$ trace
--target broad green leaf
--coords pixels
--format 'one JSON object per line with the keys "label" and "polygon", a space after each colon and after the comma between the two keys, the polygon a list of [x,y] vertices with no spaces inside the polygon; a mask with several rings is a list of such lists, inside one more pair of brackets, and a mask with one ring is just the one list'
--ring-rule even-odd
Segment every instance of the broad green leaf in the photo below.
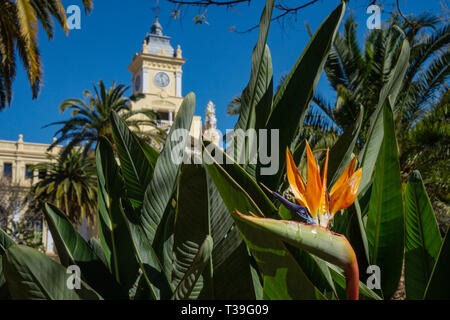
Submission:
{"label": "broad green leaf", "polygon": [[171,199],[176,182],[177,182],[178,174],[184,154],[185,147],[187,142],[195,107],[195,94],[189,93],[184,99],[169,133],[163,150],[158,158],[152,178],[145,192],[141,218],[147,238],[153,243],[159,225],[168,204]]}
{"label": "broad green leaf", "polygon": [[142,222],[139,215],[134,210],[131,204],[124,203],[126,218],[125,222],[132,239],[133,247],[133,251],[135,254],[142,272],[142,276],[139,282],[137,296],[143,296],[147,299],[157,300],[160,299],[169,299],[172,295],[172,288],[164,271],[162,264],[154,250],[149,239],[147,237],[142,226]]}
{"label": "broad green leaf", "polygon": [[254,173],[256,162],[256,158],[250,159],[251,154],[250,149],[256,146],[256,143],[251,136],[245,141],[244,131],[251,129],[256,129],[265,127],[272,103],[273,87],[273,75],[272,64],[269,47],[266,44],[272,15],[274,4],[274,0],[266,0],[266,4],[261,16],[259,26],[259,35],[258,40],[252,52],[252,63],[250,80],[247,86],[242,93],[239,118],[234,129],[235,141],[233,146],[234,150],[234,158],[237,162],[238,157],[243,158],[239,163],[243,163],[246,168],[250,161],[255,161],[255,163],[250,165],[252,173]]}
{"label": "broad green leaf", "polygon": [[[248,173],[255,177],[258,163],[258,129],[264,128],[269,114],[272,103],[273,89],[273,82],[272,63],[269,48],[266,44],[262,59],[259,64],[261,70],[253,91],[248,87],[243,91],[240,112],[240,116],[233,133],[235,143],[233,144],[234,152],[234,159],[242,164]],[[244,121],[248,123],[243,124]],[[255,134],[248,134],[254,132]]]}
{"label": "broad green leaf", "polygon": [[441,300],[450,300],[450,276],[449,272],[450,268],[450,242],[449,229],[448,229],[442,244],[437,261],[434,267],[428,284],[425,292],[424,299]]}
{"label": "broad green leaf", "polygon": [[[208,190],[206,180],[206,173],[204,169],[201,165],[191,164],[184,164],[181,169],[177,204],[178,203],[174,229],[174,238],[173,253],[174,257],[173,266],[173,278],[174,286],[179,287],[181,282],[187,280],[186,275],[193,264],[207,235],[211,235],[210,226],[209,208],[208,197]],[[190,281],[181,285],[182,292],[174,293],[175,298],[192,299],[196,299],[202,296],[209,298],[213,298],[212,287],[212,259],[210,259],[208,268],[203,268],[203,272],[197,274],[196,282]],[[189,289],[190,294],[186,295],[186,289]]]}
{"label": "broad green leaf", "polygon": [[[285,163],[285,153],[286,147],[290,145],[297,133],[312,99],[334,38],[345,11],[345,4],[343,1],[326,19],[312,37],[294,66],[278,91],[275,96],[271,112],[267,122],[266,128],[270,130],[279,129],[279,143],[278,147],[279,161],[280,167],[277,175],[270,176],[261,176],[261,178],[268,187],[275,191],[279,184],[284,173]],[[268,150],[272,150],[269,146]]]}
{"label": "broad green leaf", "polygon": [[15,242],[4,230],[0,229],[0,255],[4,254],[4,250],[5,252],[10,246],[15,244]]}
{"label": "broad green leaf", "polygon": [[[226,153],[222,152],[222,150],[216,147],[214,149],[215,159],[219,158],[222,160],[221,165],[224,170],[251,196],[257,205],[261,210],[265,216],[270,217],[277,214],[277,209],[260,187],[253,176],[250,175],[243,167],[238,164]],[[207,146],[209,152],[209,149],[211,145]]]}
{"label": "broad green leaf", "polygon": [[2,259],[1,257],[7,249],[11,246],[15,244],[14,240],[1,229],[0,230],[0,300],[6,300],[10,298],[9,293],[4,275],[2,269]]}
{"label": "broad green leaf", "polygon": [[111,144],[108,140],[102,139],[98,145],[96,155],[96,160],[98,180],[98,208],[101,216],[105,216],[106,220],[109,224],[103,227],[107,230],[103,233],[110,255],[109,259],[112,273],[119,284],[127,292],[133,285],[138,275],[139,266],[133,252],[133,245],[126,225],[120,198],[124,195],[124,182],[115,158]]}
{"label": "broad green leaf", "polygon": [[361,198],[367,191],[370,185],[383,140],[384,129],[383,122],[383,114],[384,106],[390,103],[392,107],[394,105],[404,77],[409,64],[410,48],[408,40],[404,38],[400,53],[396,64],[391,74],[388,82],[381,90],[376,110],[373,113],[370,118],[370,127],[367,135],[365,144],[359,156],[360,165],[363,169],[359,190],[359,197]]}
{"label": "broad green leaf", "polygon": [[[253,286],[251,279],[248,254],[239,232],[233,226],[234,222],[229,213],[212,181],[201,165],[187,164],[182,166],[179,186],[177,215],[175,224],[174,259],[174,280],[179,281],[186,271],[207,234],[211,235],[214,241],[214,247],[210,267],[205,269],[193,293],[201,299],[254,299]],[[236,274],[230,279],[229,274]],[[212,279],[211,274],[215,275]]]}
{"label": "broad green leaf", "polygon": [[147,156],[150,152],[148,145],[145,150],[142,146],[146,142],[141,141],[127,126],[114,111],[111,113],[112,123],[112,131],[118,156],[120,160],[121,168],[125,183],[127,196],[135,208],[141,207],[143,200],[145,191],[152,177],[154,166]]}
{"label": "broad green leaf", "polygon": [[405,286],[406,294],[408,299],[422,299],[440,250],[442,242],[436,218],[421,177],[419,171],[414,171],[410,176],[407,184],[405,198]]}
{"label": "broad green leaf", "polygon": [[178,300],[191,299],[195,298],[196,294],[192,292],[196,289],[196,285],[198,280],[202,274],[204,275],[203,271],[210,265],[211,256],[213,248],[213,241],[211,236],[207,234],[206,238],[196,252],[192,262],[186,271],[183,276],[178,282],[178,284],[174,292],[173,299]]}
{"label": "broad green leaf", "polygon": [[74,273],[68,272],[59,264],[43,254],[29,247],[18,245],[13,245],[6,250],[6,254],[2,258],[4,271],[10,294],[13,299],[26,300],[97,300],[102,299],[100,295],[82,281],[80,283],[80,289],[68,289],[67,282],[72,283],[69,278]]}
{"label": "broad green leaf", "polygon": [[155,167],[157,160],[159,156],[159,152],[156,150],[148,143],[144,140],[138,136],[136,136],[136,138],[140,145],[153,171]]}
{"label": "broad green leaf", "polygon": [[[234,221],[222,199],[211,177],[207,173],[206,180],[208,191],[208,202],[210,221],[211,236],[213,237],[214,245],[212,256],[213,258],[213,285],[214,293],[212,298],[221,299],[234,299],[253,300],[259,287],[256,278],[256,271],[251,265],[251,258],[249,255],[248,250],[239,232],[235,226]],[[230,278],[230,274],[236,275]]]}
{"label": "broad green leaf", "polygon": [[[271,235],[237,219],[237,226],[244,240],[249,248],[257,263],[264,283],[264,298],[269,299],[309,299],[324,298],[318,289],[313,285],[290,252],[287,249],[282,241]],[[251,198],[247,192],[217,163],[212,161],[206,166],[213,181],[230,213],[236,210],[247,213],[251,212],[259,216],[263,216],[261,210]]]}
{"label": "broad green leaf", "polygon": [[381,288],[385,299],[390,299],[397,289],[401,274],[403,260],[404,242],[404,221],[402,189],[397,147],[392,110],[388,103],[385,103],[383,113],[384,137],[376,165],[369,206],[369,210],[366,230],[370,254],[370,264],[378,266],[382,271]]}
{"label": "broad green leaf", "polygon": [[364,112],[364,108],[360,105],[360,111],[356,121],[350,126],[346,130],[339,138],[337,142],[334,144],[329,153],[328,171],[327,177],[327,181],[329,181],[329,186],[333,186],[334,184],[351,161],[354,147],[358,138],[363,118]]}
{"label": "broad green leaf", "polygon": [[97,227],[99,238],[99,242],[102,248],[107,266],[109,270],[112,274],[116,274],[113,270],[112,244],[111,223],[108,210],[106,206],[107,202],[107,198],[105,196],[106,192],[101,192],[100,187],[97,193],[98,205],[98,210]]}
{"label": "broad green leaf", "polygon": [[326,262],[322,259],[314,255],[303,249],[287,244],[286,247],[293,255],[307,276],[314,285],[316,287],[328,298],[335,299],[338,297],[331,274]]}
{"label": "broad green leaf", "polygon": [[333,225],[331,229],[334,232],[345,235],[352,246],[356,254],[360,272],[360,279],[362,280],[367,277],[366,270],[370,263],[368,243],[366,229],[362,219],[362,215],[358,199],[355,199],[355,202],[348,208],[336,214],[333,220]]}
{"label": "broad green leaf", "polygon": [[[45,218],[55,244],[61,264],[65,267],[72,265],[76,265],[80,267],[82,279],[86,281],[92,287],[104,297],[108,299],[121,298],[127,298],[127,295],[120,288],[115,280],[111,275],[108,269],[97,256],[88,244],[76,230],[72,224],[63,213],[56,207],[50,204],[46,204],[44,211]],[[103,275],[100,278],[99,274]]]}
{"label": "broad green leaf", "polygon": [[152,246],[161,263],[164,272],[169,283],[172,283],[173,259],[174,230],[175,217],[176,211],[176,198],[177,197],[173,196],[168,205],[159,225],[157,234],[156,235]]}
{"label": "broad green leaf", "polygon": [[93,237],[89,239],[88,243],[92,250],[102,262],[105,266],[108,266],[108,262],[106,258],[106,256],[103,250],[103,248],[100,242],[97,238],[93,238]]}

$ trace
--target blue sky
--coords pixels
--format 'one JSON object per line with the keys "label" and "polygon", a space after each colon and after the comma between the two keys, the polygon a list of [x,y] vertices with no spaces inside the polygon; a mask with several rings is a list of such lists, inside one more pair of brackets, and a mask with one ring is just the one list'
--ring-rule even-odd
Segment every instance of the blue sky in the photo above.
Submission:
{"label": "blue sky", "polygon": [[[58,127],[42,128],[46,124],[68,118],[68,114],[59,114],[58,107],[63,100],[69,98],[81,98],[83,90],[92,88],[92,84],[102,79],[109,85],[114,81],[129,85],[131,76],[127,69],[134,53],[141,50],[142,42],[154,21],[154,0],[94,0],[94,10],[89,17],[82,16],[81,30],[72,30],[67,37],[59,29],[51,42],[40,31],[40,46],[44,71],[44,81],[41,93],[37,100],[31,100],[31,92],[23,67],[19,65],[14,87],[14,96],[12,106],[0,112],[0,140],[17,140],[18,134],[23,134],[26,142],[50,143]],[[164,34],[171,36],[172,47],[180,44],[187,61],[183,70],[183,96],[192,91],[197,95],[196,114],[203,116],[206,105],[210,99],[216,104],[219,129],[223,132],[233,127],[238,118],[226,115],[226,107],[229,101],[245,87],[249,78],[251,53],[258,36],[257,31],[241,34],[228,31],[233,25],[239,30],[244,30],[258,23],[265,0],[253,0],[250,6],[244,5],[238,6],[237,10],[209,7],[207,14],[209,25],[195,25],[191,19],[198,13],[197,9],[184,10],[181,20],[174,20],[169,18],[173,5],[164,0],[160,0],[160,19]],[[309,39],[305,26],[306,20],[314,31],[339,2],[334,0],[322,0],[314,5],[299,12],[296,18],[281,24],[276,22],[272,24],[268,41],[271,51],[274,69],[274,84],[278,83],[280,76],[291,69]],[[403,13],[440,12],[440,0],[399,0]],[[352,0],[348,6],[347,16],[352,11],[360,25],[360,40],[367,31],[365,27],[367,0]],[[332,101],[333,95],[327,84],[323,76],[318,88]],[[76,0],[62,0],[65,7],[81,2]],[[382,13],[382,21],[389,18],[390,5]],[[286,0],[288,4],[303,3],[303,1]]]}

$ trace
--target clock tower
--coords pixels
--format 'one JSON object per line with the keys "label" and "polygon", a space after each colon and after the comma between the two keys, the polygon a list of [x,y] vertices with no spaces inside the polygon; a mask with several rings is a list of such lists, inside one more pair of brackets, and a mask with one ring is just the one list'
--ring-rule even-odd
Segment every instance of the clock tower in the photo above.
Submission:
{"label": "clock tower", "polygon": [[158,16],[142,44],[142,51],[135,54],[131,63],[128,68],[132,75],[132,83],[133,93],[142,93],[145,97],[133,103],[132,109],[150,109],[159,112],[161,119],[161,125],[171,124],[183,100],[182,91],[182,67],[186,60],[182,56],[182,52],[179,44],[176,50],[171,46],[170,41],[171,38],[163,34],[162,27],[158,21]]}

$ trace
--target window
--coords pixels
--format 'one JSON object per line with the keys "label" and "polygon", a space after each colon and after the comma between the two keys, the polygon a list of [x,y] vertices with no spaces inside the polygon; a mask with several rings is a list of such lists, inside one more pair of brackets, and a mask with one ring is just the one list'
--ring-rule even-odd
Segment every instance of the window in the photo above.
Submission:
{"label": "window", "polygon": [[160,120],[163,120],[168,121],[169,119],[169,112],[159,112]]}
{"label": "window", "polygon": [[30,171],[31,165],[26,165],[25,170],[25,179],[32,179],[33,175],[33,171],[31,169]]}
{"label": "window", "polygon": [[45,179],[47,174],[47,173],[46,169],[39,169],[38,175],[39,179]]}
{"label": "window", "polygon": [[12,176],[12,163],[4,163],[3,172],[3,176],[6,178],[11,178]]}

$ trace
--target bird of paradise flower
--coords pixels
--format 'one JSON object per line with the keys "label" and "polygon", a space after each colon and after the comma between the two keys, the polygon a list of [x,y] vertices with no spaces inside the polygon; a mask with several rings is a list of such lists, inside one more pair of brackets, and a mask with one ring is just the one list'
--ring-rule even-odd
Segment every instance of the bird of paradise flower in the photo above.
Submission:
{"label": "bird of paradise flower", "polygon": [[337,212],[350,206],[356,199],[362,174],[362,168],[355,171],[356,157],[354,157],[328,193],[327,177],[329,150],[327,150],[321,178],[319,167],[309,145],[306,141],[307,163],[307,178],[305,183],[296,166],[291,153],[287,147],[286,152],[286,161],[288,182],[298,204],[292,203],[279,194],[264,187],[289,210],[300,217],[302,221],[278,220],[258,217],[253,214],[250,216],[235,212],[238,218],[256,225],[261,228],[276,234],[285,241],[302,248],[328,261],[341,267],[345,270],[347,298],[357,300],[359,296],[359,271],[355,252],[344,235],[338,234],[329,230],[330,223]]}

